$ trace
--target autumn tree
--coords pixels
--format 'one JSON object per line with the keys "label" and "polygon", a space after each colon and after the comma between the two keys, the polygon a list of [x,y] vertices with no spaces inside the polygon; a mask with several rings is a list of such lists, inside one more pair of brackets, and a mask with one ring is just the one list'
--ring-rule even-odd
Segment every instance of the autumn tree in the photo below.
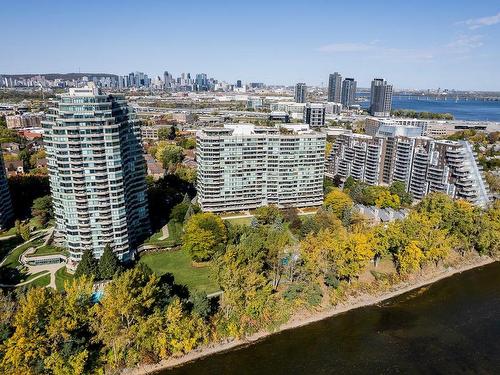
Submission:
{"label": "autumn tree", "polygon": [[182,180],[192,184],[196,182],[197,175],[197,171],[196,168],[184,166],[182,165],[178,165],[175,170],[175,175],[181,179]]}
{"label": "autumn tree", "polygon": [[158,300],[161,289],[158,276],[145,272],[140,268],[136,267],[124,272],[105,287],[102,299],[93,308],[94,317],[92,321],[91,326],[96,338],[102,343],[106,361],[110,367],[115,369],[125,365],[134,365],[139,359],[135,341],[140,322],[145,318],[148,313],[152,313]]}
{"label": "autumn tree", "polygon": [[420,269],[424,256],[422,250],[418,246],[416,241],[411,241],[400,251],[396,253],[395,257],[396,261],[397,268],[399,273],[405,275],[413,272]]}
{"label": "autumn tree", "polygon": [[268,224],[273,224],[277,220],[283,220],[283,213],[279,210],[277,206],[273,205],[264,206],[260,207],[255,210],[255,217],[259,224],[267,225]]}
{"label": "autumn tree", "polygon": [[208,261],[218,252],[223,250],[227,239],[227,233],[225,225],[220,217],[212,213],[198,213],[189,218],[185,226],[185,230],[183,242],[183,249],[189,252],[193,260],[198,261]]}
{"label": "autumn tree", "polygon": [[43,368],[44,361],[50,354],[50,339],[46,332],[46,328],[51,318],[53,310],[53,293],[51,289],[43,288],[32,288],[20,299],[18,311],[16,313],[12,324],[14,331],[13,335],[5,342],[4,355],[1,362],[0,368],[4,374],[33,374],[40,373],[38,369]]}
{"label": "autumn tree", "polygon": [[343,217],[347,211],[351,210],[353,206],[353,202],[349,195],[343,192],[339,189],[334,189],[327,194],[324,200],[324,206],[329,209],[339,218],[343,218]]}
{"label": "autumn tree", "polygon": [[383,190],[385,191],[381,191],[375,201],[376,206],[382,208],[387,208],[389,207],[395,209],[399,209],[400,207],[400,199],[398,195],[394,194],[392,194],[388,191]]}

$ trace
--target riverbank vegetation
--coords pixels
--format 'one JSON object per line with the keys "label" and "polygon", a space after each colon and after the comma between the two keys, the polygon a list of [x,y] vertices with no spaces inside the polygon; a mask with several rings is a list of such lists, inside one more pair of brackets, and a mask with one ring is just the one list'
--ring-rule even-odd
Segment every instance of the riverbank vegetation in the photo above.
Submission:
{"label": "riverbank vegetation", "polygon": [[453,120],[454,118],[452,114],[448,113],[421,112],[405,109],[397,109],[391,111],[391,115],[395,117],[415,118],[420,119],[427,119],[448,120]]}
{"label": "riverbank vegetation", "polygon": [[461,200],[455,201],[443,194],[431,194],[411,210],[405,219],[385,224],[370,225],[363,217],[354,213],[349,191],[335,191],[316,214],[299,217],[295,209],[280,210],[272,206],[259,209],[250,225],[235,225],[208,214],[198,213],[186,219],[183,251],[191,256],[192,265],[202,263],[223,293],[216,299],[208,299],[204,293],[192,291],[169,273],[158,275],[147,266],[147,258],[132,267],[115,274],[105,288],[101,299],[97,302],[92,291],[92,279],[87,274],[68,281],[63,292],[33,287],[16,298],[12,294],[2,293],[0,297],[0,371],[5,374],[51,374],[118,373],[125,368],[181,356],[197,348],[246,337],[257,332],[278,330],[281,325],[302,314],[327,310],[343,302],[353,294],[378,292],[392,288],[412,277],[418,279],[426,269],[445,266],[475,254],[498,256],[500,249],[500,205],[498,201],[485,211]]}

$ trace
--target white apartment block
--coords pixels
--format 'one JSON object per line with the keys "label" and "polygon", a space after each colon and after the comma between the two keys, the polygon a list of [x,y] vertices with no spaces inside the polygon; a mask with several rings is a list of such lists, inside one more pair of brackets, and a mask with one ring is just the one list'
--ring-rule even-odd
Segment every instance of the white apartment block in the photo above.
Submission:
{"label": "white apartment block", "polygon": [[[395,132],[392,136],[414,136],[418,135],[427,136],[434,138],[442,138],[450,135],[462,130],[472,130],[488,132],[500,131],[500,124],[495,122],[481,121],[474,122],[472,121],[450,120],[421,119],[409,118],[385,118],[367,117],[365,127],[366,134],[374,136],[378,135],[386,129],[393,127]],[[416,134],[411,128],[420,128],[420,134]]]}
{"label": "white apartment block", "polygon": [[478,164],[474,153],[469,143],[465,141],[458,141],[437,140],[427,137],[378,137],[356,134],[342,134],[337,137],[332,149],[326,175],[332,177],[337,175],[344,179],[350,176],[371,185],[389,185],[396,181],[404,182],[407,189],[415,199],[421,199],[430,192],[443,192],[453,197],[466,199],[477,205],[484,206],[489,202],[489,191],[482,175],[482,169]]}
{"label": "white apartment block", "polygon": [[304,207],[322,205],[323,199],[324,152],[326,136],[320,132],[311,131],[307,125],[301,124],[277,127],[260,127],[250,124],[228,124],[223,127],[206,128],[197,132],[197,147],[196,151],[198,170],[197,185],[198,201],[203,211],[221,212],[246,210],[272,204],[281,207]]}

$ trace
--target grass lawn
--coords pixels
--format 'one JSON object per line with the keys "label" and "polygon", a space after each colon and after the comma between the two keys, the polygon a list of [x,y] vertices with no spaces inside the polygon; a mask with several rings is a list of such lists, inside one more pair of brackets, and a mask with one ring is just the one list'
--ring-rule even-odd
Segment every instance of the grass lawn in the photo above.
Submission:
{"label": "grass lawn", "polygon": [[13,227],[12,227],[6,231],[5,231],[0,234],[0,238],[9,236],[14,235],[15,235],[17,231],[16,230],[15,226]]}
{"label": "grass lawn", "polygon": [[61,267],[55,274],[55,282],[57,290],[60,291],[64,290],[64,285],[65,281],[69,281],[73,279],[75,277],[74,276],[66,271],[66,267]]}
{"label": "grass lawn", "polygon": [[141,257],[139,261],[146,264],[155,272],[160,275],[170,273],[174,276],[176,284],[186,285],[191,290],[202,291],[208,293],[217,292],[219,288],[211,274],[209,267],[193,267],[191,261],[189,254],[183,250],[166,251],[146,254]]}
{"label": "grass lawn", "polygon": [[50,273],[48,274],[43,276],[39,278],[28,284],[30,286],[46,287],[47,286],[50,284]]}
{"label": "grass lawn", "polygon": [[161,247],[174,247],[182,244],[182,227],[183,227],[182,223],[175,222],[173,221],[168,222],[169,236],[167,239],[161,240],[160,239],[163,235],[162,231],[160,230],[152,235],[149,239],[144,242],[147,244],[153,245]]}
{"label": "grass lawn", "polygon": [[41,246],[39,245],[43,244],[43,237],[35,240],[32,240],[24,244],[16,249],[6,256],[6,259],[4,264],[3,265],[4,267],[13,268],[20,266],[19,259],[20,255],[26,250],[31,247]]}
{"label": "grass lawn", "polygon": [[253,217],[245,217],[243,218],[222,218],[225,220],[235,225],[250,225],[252,221]]}
{"label": "grass lawn", "polygon": [[27,278],[23,280],[20,281],[23,282],[24,282],[32,280],[36,277],[43,274],[49,274],[50,272],[46,270],[47,271],[41,271],[33,274],[29,274]]}
{"label": "grass lawn", "polygon": [[11,250],[23,242],[21,238],[22,237],[17,236],[7,239],[0,240],[0,261],[4,259]]}
{"label": "grass lawn", "polygon": [[46,245],[41,247],[37,249],[35,253],[27,255],[27,257],[32,257],[37,256],[48,255],[61,254],[65,253],[65,249],[50,245]]}

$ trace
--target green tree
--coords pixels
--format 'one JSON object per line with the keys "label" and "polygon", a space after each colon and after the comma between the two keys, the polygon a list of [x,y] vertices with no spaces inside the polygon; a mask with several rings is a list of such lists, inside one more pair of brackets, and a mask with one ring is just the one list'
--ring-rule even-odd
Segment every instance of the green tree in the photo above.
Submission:
{"label": "green tree", "polygon": [[156,154],[156,158],[161,161],[164,167],[165,168],[171,171],[177,164],[181,163],[184,157],[183,151],[182,147],[176,146],[175,144],[171,144],[164,141],[158,143]]}
{"label": "green tree", "polygon": [[50,195],[48,195],[38,198],[33,201],[32,210],[32,215],[37,218],[40,224],[45,227],[49,220],[53,218],[52,199]]}
{"label": "green tree", "polygon": [[182,138],[181,140],[177,142],[177,145],[185,149],[194,149],[196,146],[196,139],[194,138]]}
{"label": "green tree", "polygon": [[212,213],[198,213],[190,217],[185,226],[183,249],[189,252],[193,260],[198,261],[208,261],[218,252],[223,250],[227,239],[227,233],[226,228],[221,218]]}
{"label": "green tree", "polygon": [[394,194],[398,196],[402,205],[409,206],[412,204],[413,200],[411,193],[407,192],[406,189],[405,183],[401,181],[394,181],[389,188],[390,193],[394,195]]}
{"label": "green tree", "polygon": [[112,250],[108,243],[104,248],[103,254],[101,256],[98,262],[98,274],[100,279],[111,279],[116,273],[120,273],[121,269],[121,265],[119,260],[115,253]]}
{"label": "green tree", "polygon": [[187,203],[183,201],[179,203],[173,207],[169,217],[170,219],[179,223],[183,223],[187,212],[190,206],[190,203]]}
{"label": "green tree", "polygon": [[168,139],[170,140],[174,140],[176,137],[177,129],[176,127],[172,125],[169,130]]}
{"label": "green tree", "polygon": [[91,250],[85,250],[82,255],[82,257],[76,269],[75,274],[75,278],[81,277],[82,275],[97,277],[99,274],[98,266],[98,262],[95,258]]}
{"label": "green tree", "polygon": [[211,312],[211,308],[210,301],[207,297],[207,294],[203,292],[196,292],[191,296],[192,308],[192,312],[197,315],[204,319],[208,318]]}
{"label": "green tree", "polygon": [[190,204],[186,213],[184,217],[183,221],[184,225],[197,211],[195,211],[192,204]]}
{"label": "green tree", "polygon": [[176,134],[177,130],[175,126],[172,125],[172,126],[168,128],[164,127],[159,129],[158,134],[158,138],[160,141],[169,140],[173,140],[176,138]]}

